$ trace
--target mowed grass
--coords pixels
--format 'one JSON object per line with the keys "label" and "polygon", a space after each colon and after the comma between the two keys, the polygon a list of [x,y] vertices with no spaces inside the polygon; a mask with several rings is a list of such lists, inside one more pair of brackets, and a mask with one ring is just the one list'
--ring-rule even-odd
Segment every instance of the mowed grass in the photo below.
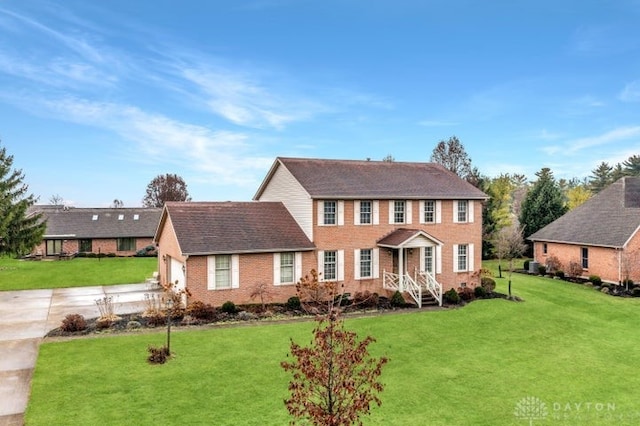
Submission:
{"label": "mowed grass", "polygon": [[[513,275],[513,293],[526,300],[520,303],[500,299],[476,301],[463,308],[438,311],[417,311],[346,320],[349,329],[378,338],[370,348],[373,354],[390,358],[381,378],[387,386],[381,396],[383,404],[364,420],[366,425],[499,425],[530,424],[639,424],[640,402],[637,398],[640,362],[640,331],[636,321],[640,300],[611,297],[579,285],[543,278]],[[41,346],[25,420],[30,425],[73,424],[134,425],[285,425],[290,420],[283,404],[289,378],[278,364],[287,357],[290,337],[303,344],[311,341],[312,322],[184,331],[172,332],[172,350],[176,356],[164,365],[150,365],[145,362],[147,344],[162,345],[167,335],[160,333],[46,343]],[[535,406],[545,403],[542,417],[534,417],[533,411],[515,409],[524,398],[537,398]],[[498,291],[506,292],[506,279],[498,279]]]}
{"label": "mowed grass", "polygon": [[135,283],[143,282],[148,277],[157,269],[157,257],[106,257],[101,259],[93,258],[76,258],[66,261],[26,261],[3,257],[0,260],[0,291],[13,290],[44,289],[70,287]]}

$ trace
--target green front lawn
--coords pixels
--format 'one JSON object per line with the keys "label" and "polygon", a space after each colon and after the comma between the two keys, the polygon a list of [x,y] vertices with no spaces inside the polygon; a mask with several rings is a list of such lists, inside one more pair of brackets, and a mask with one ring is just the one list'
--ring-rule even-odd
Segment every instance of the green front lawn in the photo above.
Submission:
{"label": "green front lawn", "polygon": [[55,261],[29,261],[19,260],[3,257],[0,261],[0,291],[9,290],[43,289],[56,288],[137,283],[145,281],[157,268],[157,257],[106,257],[101,259],[93,258],[75,258],[71,260]]}
{"label": "green front lawn", "polygon": [[[347,326],[363,335],[372,334],[378,341],[370,346],[375,355],[383,354],[391,358],[381,377],[387,388],[381,395],[383,403],[364,423],[368,425],[390,425],[637,424],[640,420],[640,402],[636,399],[640,380],[640,352],[637,348],[640,337],[637,316],[640,300],[615,298],[578,285],[545,278],[513,275],[513,293],[526,301],[519,303],[499,299],[476,301],[461,309],[403,313],[347,320]],[[310,341],[312,322],[174,332],[171,340],[175,357],[163,366],[146,364],[147,344],[162,345],[166,335],[162,333],[46,343],[41,346],[26,419],[28,425],[71,424],[134,425],[177,424],[238,425],[285,425],[289,419],[282,400],[287,396],[288,377],[278,364],[287,357],[290,336],[302,344]],[[537,419],[531,409],[540,407],[542,402],[547,411]],[[506,292],[506,279],[499,279],[497,291]],[[529,408],[515,408],[528,397]]]}

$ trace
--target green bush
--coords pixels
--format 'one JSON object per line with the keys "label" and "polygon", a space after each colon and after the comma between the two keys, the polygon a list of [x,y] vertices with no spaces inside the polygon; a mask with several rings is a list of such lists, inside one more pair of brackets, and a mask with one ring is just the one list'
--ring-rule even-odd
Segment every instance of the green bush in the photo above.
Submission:
{"label": "green bush", "polygon": [[87,323],[83,315],[79,314],[68,314],[63,320],[60,327],[61,330],[67,332],[76,332],[85,330],[87,327]]}
{"label": "green bush", "polygon": [[632,290],[632,295],[635,297],[640,297],[640,287],[634,287]]}
{"label": "green bush", "polygon": [[403,296],[402,295],[399,291],[396,291],[392,296],[390,300],[390,302],[391,306],[396,307],[404,306],[405,305],[405,301]]}
{"label": "green bush", "polygon": [[485,291],[485,293],[491,293],[495,290],[496,284],[495,280],[493,278],[489,277],[482,277],[481,280],[481,286]]}
{"label": "green bush", "polygon": [[565,274],[564,271],[560,270],[558,270],[555,272],[555,276],[561,279],[563,279],[565,278]]}
{"label": "green bush", "polygon": [[461,299],[465,301],[470,301],[474,299],[475,294],[473,289],[469,287],[459,287],[457,291],[458,294],[460,298]]}
{"label": "green bush", "polygon": [[524,271],[529,271],[530,260],[525,260],[523,266]]}
{"label": "green bush", "polygon": [[301,308],[301,304],[300,300],[298,296],[292,296],[287,300],[286,304],[286,308],[290,310],[300,310]]}
{"label": "green bush", "polygon": [[630,279],[626,279],[622,281],[622,285],[626,288],[632,288],[634,285],[634,281]]}
{"label": "green bush", "polygon": [[538,274],[543,276],[546,275],[547,271],[547,269],[545,265],[539,265],[538,268]]}
{"label": "green bush", "polygon": [[474,290],[474,296],[477,298],[482,298],[486,297],[487,293],[484,287],[480,286],[476,286]]}
{"label": "green bush", "polygon": [[445,292],[443,296],[444,302],[451,304],[458,304],[460,301],[460,297],[455,289],[452,288],[446,292]]}
{"label": "green bush", "polygon": [[601,286],[602,282],[601,278],[597,275],[590,275],[588,281],[589,281],[595,286]]}
{"label": "green bush", "polygon": [[227,301],[222,305],[221,310],[224,312],[229,314],[233,314],[237,312],[237,309],[235,304],[231,301]]}

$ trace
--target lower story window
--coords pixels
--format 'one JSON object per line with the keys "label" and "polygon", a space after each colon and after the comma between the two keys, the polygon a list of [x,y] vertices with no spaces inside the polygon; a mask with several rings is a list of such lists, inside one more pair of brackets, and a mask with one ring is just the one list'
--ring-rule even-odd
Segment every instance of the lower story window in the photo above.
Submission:
{"label": "lower story window", "polygon": [[231,288],[231,255],[215,255],[215,289],[224,288]]}
{"label": "lower story window", "polygon": [[294,253],[280,253],[280,283],[290,283],[294,282]]}
{"label": "lower story window", "polygon": [[337,251],[324,251],[324,275],[323,280],[337,280]]}
{"label": "lower story window", "polygon": [[46,253],[47,255],[51,255],[58,254],[62,252],[62,245],[63,241],[61,240],[46,240]]}
{"label": "lower story window", "polygon": [[425,271],[430,273],[433,274],[434,270],[434,248],[431,246],[427,246],[429,247],[425,247],[424,257],[425,265]]}
{"label": "lower story window", "polygon": [[457,257],[458,259],[457,265],[458,267],[458,271],[464,271],[468,270],[468,246],[466,245],[458,245]]}
{"label": "lower story window", "polygon": [[581,249],[582,269],[588,269],[589,267],[589,263],[588,248],[584,247]]}
{"label": "lower story window", "polygon": [[117,241],[117,251],[131,251],[135,250],[136,244],[136,239],[134,238],[129,237],[127,238],[118,238]]}
{"label": "lower story window", "polygon": [[92,252],[92,240],[90,239],[81,239],[79,242],[79,252]]}
{"label": "lower story window", "polygon": [[360,278],[372,278],[372,249],[360,249]]}

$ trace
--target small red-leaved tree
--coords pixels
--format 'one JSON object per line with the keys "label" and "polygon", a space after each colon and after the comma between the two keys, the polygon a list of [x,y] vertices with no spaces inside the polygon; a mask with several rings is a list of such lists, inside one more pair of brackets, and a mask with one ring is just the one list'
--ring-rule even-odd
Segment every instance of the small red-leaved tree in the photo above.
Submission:
{"label": "small red-leaved tree", "polygon": [[[293,424],[298,420],[306,421],[314,425],[321,426],[361,425],[360,415],[369,414],[371,403],[382,405],[378,395],[383,389],[383,385],[378,379],[384,365],[389,361],[385,356],[377,359],[370,356],[368,346],[376,340],[369,335],[359,342],[355,332],[345,330],[343,321],[339,316],[339,312],[333,308],[335,293],[327,297],[328,314],[318,317],[317,324],[313,331],[313,339],[309,347],[303,347],[291,341],[291,353],[296,361],[280,363],[286,372],[291,372],[293,376],[289,385],[290,397],[284,401],[290,414],[294,417]],[[312,280],[317,279],[317,275],[312,273]]]}

